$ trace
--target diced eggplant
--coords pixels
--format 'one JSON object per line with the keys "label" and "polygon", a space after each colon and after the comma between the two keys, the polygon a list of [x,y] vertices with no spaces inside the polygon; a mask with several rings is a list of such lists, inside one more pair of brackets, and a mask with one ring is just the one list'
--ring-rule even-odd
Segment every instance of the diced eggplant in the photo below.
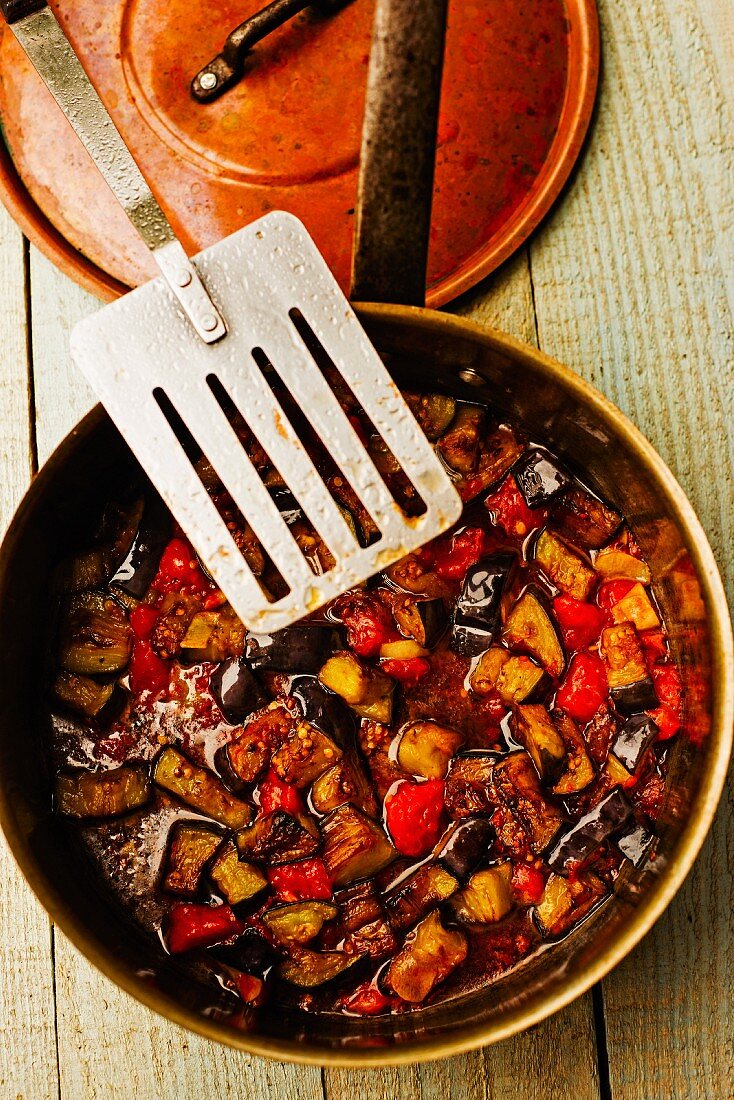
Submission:
{"label": "diced eggplant", "polygon": [[249,666],[254,670],[265,669],[295,673],[317,673],[334,647],[335,632],[329,627],[299,623],[269,634],[256,634],[248,633],[246,638],[245,653]]}
{"label": "diced eggplant", "polygon": [[494,797],[502,801],[519,820],[528,833],[531,847],[536,854],[540,854],[552,843],[565,821],[563,813],[548,799],[540,786],[536,770],[526,752],[518,751],[507,755],[495,764],[493,775]]}
{"label": "diced eggplant", "polygon": [[425,1000],[432,990],[466,959],[468,952],[468,941],[465,935],[457,930],[447,930],[442,924],[438,913],[434,912],[424,919],[407,938],[404,947],[393,959],[387,971],[386,982],[393,992],[407,1002],[417,1004]]}
{"label": "diced eggplant", "polygon": [[492,785],[493,770],[499,757],[498,753],[482,750],[473,750],[456,756],[450,764],[445,787],[445,804],[447,812],[451,818],[464,818],[479,814],[491,815],[498,806]]}
{"label": "diced eggplant", "polygon": [[532,588],[528,588],[519,598],[507,617],[503,632],[503,639],[510,648],[518,648],[526,651],[539,662],[544,669],[553,677],[558,678],[563,671],[565,663],[564,652],[552,619],[546,609],[541,594]]}
{"label": "diced eggplant", "polygon": [[563,876],[556,874],[551,874],[546,883],[542,897],[535,910],[535,914],[541,926],[542,931],[551,935],[559,929],[563,921],[571,911],[573,907],[573,897],[568,882]]}
{"label": "diced eggplant", "polygon": [[658,702],[653,682],[648,672],[644,654],[634,625],[628,621],[605,628],[602,632],[600,651],[606,665],[611,698],[617,710],[624,715],[630,715],[657,708]]}
{"label": "diced eggplant", "polygon": [[459,922],[473,926],[490,924],[499,921],[508,914],[513,905],[513,899],[511,882],[512,874],[512,864],[508,861],[475,873],[464,888],[451,899],[451,910]]}
{"label": "diced eggplant", "polygon": [[604,769],[608,785],[611,786],[619,786],[626,789],[634,782],[634,778],[631,773],[611,751],[607,758]]}
{"label": "diced eggplant", "polygon": [[567,756],[565,744],[545,706],[539,704],[518,705],[513,709],[512,720],[512,732],[518,743],[524,746],[534,763],[541,780],[547,785],[552,785],[557,782],[565,769]]}
{"label": "diced eggplant", "polygon": [[335,885],[341,886],[361,878],[366,878],[378,872],[395,858],[396,853],[383,829],[375,822],[352,806],[346,805],[331,812],[321,823],[324,846],[322,858]]}
{"label": "diced eggplant", "polygon": [[571,485],[571,478],[550,453],[541,448],[531,448],[519,459],[513,470],[518,487],[529,508],[543,507]]}
{"label": "diced eggplant", "polygon": [[201,599],[199,595],[188,593],[171,592],[164,595],[161,605],[160,612],[150,639],[152,649],[162,660],[169,660],[177,656],[190,624],[201,604]]}
{"label": "diced eggplant", "polygon": [[589,754],[593,762],[600,767],[605,761],[618,729],[617,722],[608,706],[604,704],[600,708],[589,724],[585,727],[584,737],[588,747]]}
{"label": "diced eggplant", "polygon": [[187,898],[193,898],[197,893],[206,865],[222,843],[223,837],[221,830],[196,823],[185,821],[175,823],[169,833],[167,843],[167,854],[161,886],[167,891]]}
{"label": "diced eggplant", "polygon": [[254,782],[260,773],[268,764],[274,751],[290,737],[296,726],[296,720],[291,710],[281,703],[275,702],[251,719],[236,738],[218,751],[215,758],[216,766],[233,789]]}
{"label": "diced eggplant", "polygon": [[632,809],[625,795],[617,788],[605,797],[560,838],[546,858],[548,865],[558,873],[566,875],[575,870],[589,858],[596,849],[614,833],[622,828],[632,816]]}
{"label": "diced eggplant", "polygon": [[180,651],[180,661],[191,664],[206,662],[227,662],[233,659],[239,659],[243,650],[246,632],[244,626],[230,606],[226,605],[219,609],[210,611],[199,611],[193,616],[186,633],[181,642]]}
{"label": "diced eggplant", "polygon": [[437,448],[439,453],[449,467],[456,472],[463,475],[471,474],[477,466],[481,439],[483,433],[486,417],[485,410],[479,406],[467,404],[460,404],[457,409],[449,428],[438,441]]}
{"label": "diced eggplant", "polygon": [[154,763],[153,778],[156,785],[176,797],[190,807],[232,829],[241,828],[251,820],[252,810],[248,804],[232,795],[212,772],[195,764],[173,747],[163,748]]}
{"label": "diced eggplant", "polygon": [[113,770],[94,772],[79,770],[69,773],[62,773],[57,776],[55,798],[55,805],[58,812],[78,819],[115,817],[141,808],[150,801],[152,793],[147,768],[141,765],[126,765]]}
{"label": "diced eggplant", "polygon": [[594,780],[596,773],[594,767],[587,751],[586,741],[571,718],[561,712],[556,711],[552,717],[555,726],[563,741],[567,755],[566,765],[563,773],[553,788],[554,794],[563,797],[575,794],[589,786]]}
{"label": "diced eggplant", "polygon": [[235,838],[240,859],[259,863],[269,866],[295,861],[312,855],[319,848],[319,839],[311,829],[310,821],[306,817],[300,820],[295,817],[280,810],[275,811],[257,819],[253,824],[238,831]]}
{"label": "diced eggplant", "polygon": [[621,579],[626,579],[645,584],[651,583],[651,575],[649,567],[643,560],[621,550],[615,549],[607,549],[599,552],[594,561],[595,570],[604,580]]}
{"label": "diced eggplant", "polygon": [[548,578],[557,589],[579,600],[587,600],[596,582],[596,575],[593,569],[546,527],[541,533],[535,546],[535,560]]}
{"label": "diced eggplant", "polygon": [[645,824],[635,821],[619,835],[614,840],[615,845],[630,862],[637,868],[641,867],[650,856],[657,841],[656,835],[652,829]]}
{"label": "diced eggplant", "polygon": [[157,494],[150,494],[145,500],[140,519],[131,543],[122,562],[109,582],[134,599],[142,599],[146,594],[157,572],[162,553],[171,536],[171,515]]}
{"label": "diced eggplant", "polygon": [[259,683],[242,658],[233,657],[218,665],[211,674],[209,680],[209,689],[226,721],[234,725],[241,723],[254,712],[267,704],[267,698]]}
{"label": "diced eggplant", "polygon": [[302,947],[298,948],[293,947],[290,952],[291,957],[283,961],[278,968],[278,974],[281,979],[302,989],[310,989],[322,986],[341,977],[361,963],[361,956],[338,951],[320,953]]}
{"label": "diced eggplant", "polygon": [[472,658],[484,653],[492,644],[495,634],[495,630],[490,630],[484,626],[473,623],[459,622],[455,620],[452,625],[451,641],[450,645],[452,651],[461,657]]}
{"label": "diced eggplant", "polygon": [[270,909],[262,916],[263,923],[277,943],[289,949],[294,945],[303,946],[317,937],[325,923],[334,919],[339,913],[338,906],[324,901],[303,901],[289,904],[280,905]]}
{"label": "diced eggplant", "polygon": [[338,474],[328,479],[327,485],[356,540],[360,545],[367,546],[377,539],[380,534],[379,528],[357,494],[348,481]]}
{"label": "diced eggplant", "polygon": [[444,599],[413,600],[407,597],[401,600],[394,600],[392,611],[397,624],[403,635],[413,639],[420,645],[429,649],[434,647],[446,630],[449,619]]}
{"label": "diced eggplant", "polygon": [[269,493],[285,522],[289,526],[303,519],[303,512],[297,500],[289,489],[284,485],[267,486]]}
{"label": "diced eggplant", "polygon": [[342,747],[352,739],[356,725],[356,720],[353,712],[340,696],[323,687],[317,676],[305,675],[293,679],[289,688],[289,694],[297,700],[304,718],[311,724],[333,739]]}
{"label": "diced eggplant", "polygon": [[646,750],[655,740],[659,732],[659,728],[654,720],[646,714],[642,713],[631,716],[625,721],[612,745],[612,749],[616,757],[630,772],[634,772]]}
{"label": "diced eggplant", "polygon": [[342,922],[346,930],[351,933],[356,931],[360,928],[384,917],[384,910],[373,879],[368,879],[354,883],[338,891],[334,897],[334,901],[340,908]]}
{"label": "diced eggplant", "polygon": [[489,647],[499,627],[501,601],[510,571],[516,560],[515,554],[498,552],[484,557],[468,570],[462,589],[455,606],[452,639],[452,649],[466,656],[466,644],[478,632],[484,632],[486,639],[483,650]]}
{"label": "diced eggplant", "polygon": [[431,442],[435,442],[447,429],[455,416],[457,404],[453,397],[436,393],[424,394],[409,392],[404,392],[404,397],[425,434]]}
{"label": "diced eggplant", "polygon": [[211,954],[226,965],[245,973],[262,977],[281,960],[282,955],[265,937],[261,932],[252,927],[247,927],[233,944],[221,945],[209,949]]}
{"label": "diced eggplant", "polygon": [[571,542],[587,550],[595,550],[607,545],[622,524],[622,516],[613,509],[580,487],[576,486],[555,503],[553,513],[554,523],[562,535],[569,538]]}
{"label": "diced eggplant", "polygon": [[358,954],[367,956],[373,959],[383,959],[394,954],[399,945],[398,938],[388,921],[384,917],[366,924],[349,935],[348,942]]}
{"label": "diced eggplant", "polygon": [[80,675],[109,674],[122,671],[128,664],[132,642],[131,632],[124,609],[111,597],[97,591],[87,591],[72,596],[61,634],[59,661],[64,670]]}
{"label": "diced eggplant", "polygon": [[103,726],[121,711],[128,696],[126,692],[115,682],[101,682],[85,676],[81,676],[61,670],[53,683],[53,693],[56,699],[75,713],[87,719],[94,719],[98,725]]}
{"label": "diced eggplant", "polygon": [[517,703],[529,702],[533,697],[539,695],[548,684],[548,676],[546,672],[525,655],[512,655],[502,647],[496,646],[483,654],[472,672],[470,681],[472,690],[480,694],[489,694],[495,690],[507,707]]}
{"label": "diced eggplant", "polygon": [[377,804],[370,784],[355,753],[351,751],[336,764],[324,771],[314,782],[310,796],[311,805],[318,814],[326,814],[342,805],[349,803],[373,818],[377,815]]}
{"label": "diced eggplant", "polygon": [[520,456],[523,449],[512,429],[506,425],[500,425],[494,432],[481,440],[477,465],[472,473],[459,479],[456,487],[465,502],[471,501],[500,481],[508,472]]}
{"label": "diced eggplant", "polygon": [[391,758],[390,753],[394,738],[392,730],[384,724],[367,720],[362,723],[358,732],[358,741],[361,752],[367,763],[379,798],[383,799],[394,782],[404,777],[396,762]]}
{"label": "diced eggplant", "polygon": [[385,896],[385,906],[390,922],[395,929],[404,931],[414,925],[433,908],[453,895],[459,888],[459,883],[456,877],[438,863],[422,865],[396,888]]}
{"label": "diced eggplant", "polygon": [[330,738],[307,722],[300,721],[293,734],[281,745],[272,757],[271,765],[281,780],[300,789],[307,787],[328,768],[337,763],[341,757],[342,751]]}
{"label": "diced eggplant", "polygon": [[405,726],[399,736],[397,751],[398,764],[406,773],[431,779],[445,777],[450,762],[465,739],[461,733],[432,721],[417,721]]}
{"label": "diced eggplant", "polygon": [[392,713],[392,696],[396,682],[377,669],[366,666],[351,651],[341,651],[328,659],[321,669],[319,675],[320,682],[345,700],[355,712],[362,717],[386,724],[390,724]]}
{"label": "diced eggplant", "polygon": [[631,622],[638,631],[651,630],[660,628],[660,620],[644,586],[638,581],[627,594],[612,607],[612,617],[616,623]]}
{"label": "diced eggplant", "polygon": [[415,554],[409,554],[387,568],[385,575],[390,582],[412,594],[421,596],[427,599],[441,599],[453,595],[450,585],[436,573]]}
{"label": "diced eggplant", "polygon": [[233,840],[227,840],[215,857],[209,871],[209,876],[217,889],[227,903],[234,907],[248,901],[267,887],[267,879],[256,866],[240,860],[236,845]]}
{"label": "diced eggplant", "polygon": [[80,592],[87,589],[101,589],[108,583],[111,568],[112,548],[106,545],[102,545],[73,555],[64,561],[59,568],[58,574],[62,591],[71,594]]}
{"label": "diced eggplant", "polygon": [[476,817],[462,820],[454,824],[442,841],[435,855],[436,860],[444,866],[461,882],[465,882],[473,871],[488,858],[496,834],[493,826],[487,818]]}

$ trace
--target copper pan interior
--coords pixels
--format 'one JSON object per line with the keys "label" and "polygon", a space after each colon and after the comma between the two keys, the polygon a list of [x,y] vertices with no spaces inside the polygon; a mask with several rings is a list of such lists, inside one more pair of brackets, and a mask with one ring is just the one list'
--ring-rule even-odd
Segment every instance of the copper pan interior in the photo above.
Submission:
{"label": "copper pan interior", "polygon": [[458,986],[449,1002],[396,1018],[362,1020],[242,1013],[233,1016],[212,986],[196,981],[121,913],[73,843],[73,830],[49,816],[50,777],[44,763],[45,724],[38,696],[46,664],[49,604],[45,581],[53,564],[89,531],[95,506],[113,495],[135,463],[101,408],[89,414],[51,457],[24,500],[0,553],[0,626],[3,656],[0,666],[0,821],[29,883],[64,932],[91,961],[129,992],[171,1019],[218,1040],[282,1060],[359,1064],[413,1061],[453,1053],[502,1038],[539,1020],[584,991],[635,945],[676,891],[703,841],[718,801],[730,749],[733,703],[731,626],[719,577],[705,537],[683,494],[652,448],[614,407],[574,375],[531,349],[499,334],[445,315],[403,307],[369,305],[362,310],[367,329],[400,382],[487,402],[557,452],[627,516],[653,571],[656,595],[667,619],[684,682],[687,737],[677,741],[660,828],[662,839],[658,857],[648,869],[626,875],[613,902],[601,908],[569,937],[479,992],[463,994]]}

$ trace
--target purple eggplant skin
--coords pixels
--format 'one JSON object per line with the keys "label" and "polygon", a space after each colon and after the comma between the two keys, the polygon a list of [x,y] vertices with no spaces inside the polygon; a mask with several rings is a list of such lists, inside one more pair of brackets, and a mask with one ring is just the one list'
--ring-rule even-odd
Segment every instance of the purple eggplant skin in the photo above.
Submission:
{"label": "purple eggplant skin", "polygon": [[445,632],[449,621],[449,617],[445,602],[440,598],[416,602],[416,607],[423,623],[425,638],[424,644],[426,648],[432,649]]}
{"label": "purple eggplant skin", "polygon": [[145,500],[143,511],[135,536],[124,560],[118,567],[110,583],[136,599],[143,599],[157,573],[162,554],[171,536],[172,527],[170,514],[163,503],[157,495],[151,493]]}
{"label": "purple eggplant skin", "polygon": [[659,732],[659,728],[655,721],[646,713],[632,715],[621,727],[613,744],[611,750],[616,757],[630,772],[634,772],[647,748],[654,742]]}
{"label": "purple eggplant skin", "polygon": [[572,478],[562,468],[549,452],[539,448],[531,448],[523,454],[513,468],[513,473],[519,489],[528,507],[536,508],[546,504],[572,484]]}
{"label": "purple eggplant skin", "polygon": [[628,800],[621,790],[615,789],[603,799],[558,840],[546,858],[546,862],[552,869],[561,874],[568,874],[589,858],[596,848],[614,833],[623,828],[632,816],[632,808]]}
{"label": "purple eggplant skin", "polygon": [[500,625],[500,603],[508,576],[516,559],[514,554],[501,552],[485,556],[469,569],[455,607],[451,643],[451,650],[462,656],[475,656],[489,648]]}
{"label": "purple eggplant skin", "polygon": [[633,824],[614,840],[615,845],[626,858],[638,869],[650,855],[658,837],[650,827],[640,822],[633,822]]}
{"label": "purple eggplant skin", "polygon": [[269,493],[285,522],[289,526],[290,526],[303,518],[303,512],[295,497],[286,486],[274,486],[269,488]]}
{"label": "purple eggplant skin", "polygon": [[239,725],[251,714],[266,705],[269,700],[258,681],[242,658],[234,657],[220,663],[210,675],[209,684],[210,691],[226,721],[233,725]]}
{"label": "purple eggplant skin", "polygon": [[326,627],[299,623],[269,634],[258,634],[248,633],[245,645],[245,655],[248,665],[254,670],[262,669],[290,673],[318,673],[327,658],[336,648],[336,633],[332,627]]}
{"label": "purple eggplant skin", "polygon": [[317,676],[309,675],[293,677],[288,689],[289,694],[297,700],[304,718],[313,726],[320,730],[342,747],[349,743],[356,736],[357,720],[354,711],[338,696],[324,688]]}
{"label": "purple eggplant skin", "polygon": [[643,711],[656,709],[659,704],[653,681],[649,676],[634,683],[613,688],[610,691],[610,696],[617,711],[624,716],[638,715]]}
{"label": "purple eggplant skin", "polygon": [[234,944],[217,946],[207,950],[222,963],[235,969],[260,978],[264,977],[269,970],[281,960],[281,954],[263,935],[253,928],[247,928]]}
{"label": "purple eggplant skin", "polygon": [[487,818],[476,817],[462,819],[453,827],[441,846],[436,857],[439,862],[462,882],[466,882],[474,870],[489,857],[491,847],[496,835],[494,827]]}
{"label": "purple eggplant skin", "polygon": [[489,649],[492,644],[496,631],[475,624],[458,622],[454,621],[452,628],[450,647],[453,652],[462,657],[475,657]]}

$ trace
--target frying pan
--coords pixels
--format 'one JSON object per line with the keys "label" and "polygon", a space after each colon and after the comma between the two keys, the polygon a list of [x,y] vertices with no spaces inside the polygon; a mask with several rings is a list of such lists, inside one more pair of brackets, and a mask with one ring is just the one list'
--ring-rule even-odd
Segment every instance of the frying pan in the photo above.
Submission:
{"label": "frying pan", "polygon": [[[613,898],[564,939],[541,950],[518,968],[479,990],[457,988],[451,1000],[398,1017],[358,1019],[245,1009],[233,1015],[230,1000],[171,958],[125,914],[83,855],[73,827],[51,816],[51,776],[47,766],[48,720],[39,691],[49,634],[49,579],[55,564],[90,531],[100,505],[140,473],[124,442],[99,405],[85,417],[54,452],[23,499],[0,550],[0,823],[21,869],[53,920],[90,961],[128,992],[174,1022],[243,1050],[287,1061],[355,1065],[413,1062],[460,1052],[507,1037],[543,1019],[588,989],[633,948],[669,903],[690,868],[710,826],[724,782],[734,725],[734,646],[726,601],[712,552],[692,508],[664,463],[628,419],[595,389],[540,352],[492,329],[416,306],[374,303],[357,307],[364,324],[398,384],[488,403],[499,416],[517,423],[528,437],[543,442],[625,515],[652,569],[654,591],[669,628],[674,655],[683,676],[684,735],[674,742],[665,797],[658,823],[660,846],[656,859],[643,869],[625,869]],[[389,290],[395,298],[416,301],[416,273],[425,257],[402,247],[395,259],[404,264]],[[384,257],[378,231],[374,252],[364,243],[356,268],[362,293],[375,287],[368,257]]]}

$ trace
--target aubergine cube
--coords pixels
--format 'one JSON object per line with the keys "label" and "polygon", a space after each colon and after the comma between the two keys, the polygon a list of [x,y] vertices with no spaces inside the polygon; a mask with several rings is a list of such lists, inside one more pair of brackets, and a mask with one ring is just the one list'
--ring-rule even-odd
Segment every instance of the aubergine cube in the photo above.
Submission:
{"label": "aubergine cube", "polygon": [[500,603],[508,575],[516,559],[513,553],[498,552],[482,558],[468,570],[455,607],[455,617],[457,622],[469,622],[477,624],[491,631],[496,630],[499,620]]}
{"label": "aubergine cube", "polygon": [[315,900],[308,900],[275,906],[267,911],[262,918],[263,923],[278,944],[290,949],[293,944],[303,946],[318,936],[324,924],[339,915],[338,907],[330,902]]}
{"label": "aubergine cube", "polygon": [[475,873],[461,892],[455,895],[451,901],[451,908],[457,920],[470,926],[491,924],[503,919],[513,906],[512,875],[512,864],[507,861]]}
{"label": "aubergine cube", "polygon": [[229,787],[236,791],[246,784],[253,783],[268,764],[274,751],[290,737],[296,726],[295,716],[284,704],[275,702],[251,718],[233,740],[218,750],[215,759],[216,766]]}
{"label": "aubergine cube", "polygon": [[242,972],[262,978],[269,970],[281,960],[282,955],[261,933],[252,927],[247,927],[232,945],[220,945],[209,949],[210,953],[224,964]]}
{"label": "aubergine cube", "polygon": [[352,739],[356,729],[356,721],[355,714],[342,698],[324,687],[316,675],[302,675],[293,679],[289,688],[289,694],[295,698],[306,721],[333,739],[342,747]]}
{"label": "aubergine cube", "polygon": [[397,752],[397,762],[406,773],[431,779],[444,778],[450,762],[464,741],[464,734],[433,721],[415,721],[404,727],[399,737]]}
{"label": "aubergine cube", "polygon": [[658,702],[654,684],[648,672],[644,654],[636,629],[631,622],[622,622],[610,626],[602,630],[600,650],[606,666],[610,695],[617,710],[627,716],[657,708]]}
{"label": "aubergine cube", "polygon": [[257,867],[239,859],[238,851],[235,842],[229,839],[217,853],[209,869],[209,876],[217,890],[231,907],[239,906],[248,901],[267,887],[267,880]]}
{"label": "aubergine cube", "polygon": [[322,859],[335,885],[342,886],[355,880],[368,877],[378,872],[395,858],[396,852],[382,827],[377,823],[350,805],[344,805],[330,813],[321,823],[324,845]]}
{"label": "aubergine cube", "polygon": [[606,504],[577,485],[554,504],[553,515],[554,523],[559,532],[573,543],[587,550],[599,549],[609,542],[622,524],[622,516]]}
{"label": "aubergine cube", "polygon": [[564,816],[561,811],[546,795],[540,784],[536,770],[527,753],[523,751],[509,753],[495,764],[493,775],[493,797],[502,801],[528,833],[531,847],[536,854],[541,854],[550,846],[563,826]]}
{"label": "aubergine cube", "polygon": [[202,610],[195,613],[181,642],[180,648],[179,661],[186,664],[227,662],[240,657],[243,650],[246,631],[244,626],[230,606],[226,605],[216,610]]}
{"label": "aubergine cube", "polygon": [[291,946],[289,958],[282,962],[278,968],[278,976],[283,980],[302,989],[312,989],[335,981],[362,963],[362,956],[339,951],[334,951],[321,953],[302,947]]}
{"label": "aubergine cube", "polygon": [[541,592],[533,587],[527,587],[508,614],[503,631],[503,639],[510,648],[528,651],[552,677],[561,677],[565,664],[565,653],[552,619],[546,607],[546,602]]}
{"label": "aubergine cube", "polygon": [[557,728],[546,707],[540,704],[515,705],[512,715],[512,732],[518,743],[524,746],[530,756],[543,783],[553,785],[558,781],[564,770],[567,758],[567,753],[565,744]]}
{"label": "aubergine cube", "polygon": [[645,710],[655,710],[659,704],[653,681],[650,677],[646,677],[635,683],[623,685],[610,689],[610,696],[618,712],[624,716],[633,715]]}
{"label": "aubergine cube", "polygon": [[658,837],[650,827],[640,822],[634,822],[631,827],[615,838],[614,843],[621,853],[638,869],[650,855]]}
{"label": "aubergine cube", "polygon": [[222,843],[223,834],[220,829],[189,821],[175,823],[169,833],[166,859],[162,883],[163,889],[180,897],[193,898],[197,893],[205,867]]}
{"label": "aubergine cube", "polygon": [[116,682],[101,682],[90,677],[82,676],[61,670],[53,683],[53,693],[56,699],[75,713],[85,718],[94,720],[96,724],[103,727],[121,712],[129,696],[127,692]]}
{"label": "aubergine cube", "polygon": [[333,628],[299,623],[268,634],[246,634],[245,656],[250,667],[255,670],[263,669],[294,673],[317,673],[334,648],[335,633]]}
{"label": "aubergine cube", "polygon": [[59,654],[59,663],[66,671],[83,676],[99,674],[106,675],[122,671],[128,665],[132,644],[132,636],[126,612],[116,600],[104,592],[90,590],[71,596],[61,631]]}
{"label": "aubergine cube", "polygon": [[455,621],[452,626],[452,630],[450,647],[453,652],[462,657],[472,658],[478,656],[490,648],[495,636],[496,630],[472,623]]}
{"label": "aubergine cube", "polygon": [[334,895],[334,902],[340,907],[342,923],[348,932],[353,932],[368,924],[385,916],[381,900],[378,894],[374,879],[365,879],[351,884],[340,890]]}
{"label": "aubergine cube", "polygon": [[233,725],[240,724],[255,711],[265,706],[268,700],[258,681],[242,658],[234,657],[218,665],[210,675],[209,684],[210,691],[226,721]]}
{"label": "aubergine cube", "polygon": [[157,572],[163,551],[171,536],[171,515],[161,500],[156,494],[150,494],[145,501],[139,523],[131,544],[122,563],[118,566],[110,583],[135,599],[142,599],[146,594]]}
{"label": "aubergine cube", "polygon": [[567,755],[566,765],[563,774],[553,788],[554,794],[564,797],[578,793],[592,783],[597,774],[589,754],[586,740],[571,718],[560,711],[555,711],[552,716],[555,726],[563,740]]}
{"label": "aubergine cube", "polygon": [[488,857],[495,838],[495,830],[488,818],[476,817],[462,820],[453,825],[436,852],[436,859],[454,875],[461,882],[465,882],[474,870]]}
{"label": "aubergine cube", "polygon": [[598,847],[626,824],[632,816],[632,808],[628,800],[621,790],[616,788],[594,807],[560,838],[546,858],[548,865],[558,873],[566,875],[575,870],[589,858]]}
{"label": "aubergine cube", "polygon": [[56,809],[62,814],[81,819],[114,817],[139,809],[151,800],[151,786],[147,768],[143,765],[125,765],[117,769],[95,772],[77,770],[71,773],[62,773],[57,776],[55,798]]}
{"label": "aubergine cube", "polygon": [[435,987],[466,959],[468,952],[468,939],[461,931],[446,929],[441,922],[438,912],[432,912],[409,935],[402,950],[393,958],[386,975],[387,984],[399,997],[410,1003],[421,1003]]}
{"label": "aubergine cube", "polygon": [[422,865],[407,878],[401,881],[398,887],[386,895],[384,899],[385,906],[390,922],[395,929],[405,931],[416,923],[432,909],[453,895],[459,888],[459,883],[456,877],[438,863],[429,863]]}
{"label": "aubergine cube", "polygon": [[571,485],[572,479],[549,452],[539,448],[531,448],[522,455],[513,470],[518,487],[529,508],[536,508],[543,506]]}
{"label": "aubergine cube", "polygon": [[451,818],[463,818],[481,814],[491,815],[497,809],[497,801],[492,785],[493,774],[496,763],[501,757],[498,753],[485,750],[471,750],[455,756],[450,765],[445,785],[445,804],[447,812]]}
{"label": "aubergine cube", "polygon": [[307,722],[299,722],[293,734],[280,746],[271,758],[271,767],[282,781],[301,789],[309,786],[324,772],[341,759],[342,751],[330,738]]}
{"label": "aubergine cube", "polygon": [[241,828],[251,820],[252,812],[250,805],[231,794],[217,777],[207,769],[197,765],[174,748],[170,746],[163,749],[156,759],[153,769],[153,779],[155,784],[190,807],[232,829]]}
{"label": "aubergine cube", "polygon": [[612,747],[612,751],[617,758],[630,772],[634,772],[643,755],[647,749],[655,740],[659,732],[659,728],[654,720],[645,713],[635,714],[628,718],[619,731]]}
{"label": "aubergine cube", "polygon": [[440,598],[421,600],[414,600],[406,596],[402,601],[396,600],[393,606],[393,614],[399,628],[405,636],[413,639],[420,645],[426,648],[433,648],[444,633],[448,624],[449,618],[445,601]]}
{"label": "aubergine cube", "polygon": [[295,861],[313,855],[319,846],[319,840],[310,829],[310,821],[305,818],[301,820],[281,810],[277,810],[258,819],[251,825],[238,831],[235,838],[240,859],[257,862],[269,866]]}

